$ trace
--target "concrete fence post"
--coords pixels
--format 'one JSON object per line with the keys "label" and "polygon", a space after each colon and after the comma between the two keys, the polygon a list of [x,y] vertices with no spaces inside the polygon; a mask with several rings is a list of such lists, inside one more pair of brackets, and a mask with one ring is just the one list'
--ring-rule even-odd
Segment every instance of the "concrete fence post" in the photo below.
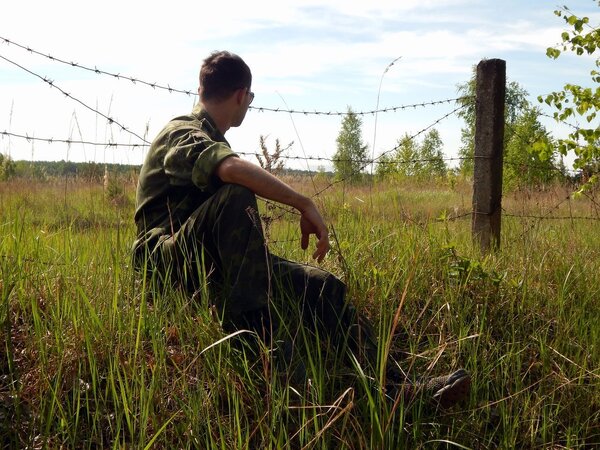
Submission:
{"label": "concrete fence post", "polygon": [[476,83],[476,114],[475,131],[472,230],[473,239],[477,242],[484,253],[500,248],[503,159],[504,137],[504,121],[506,78],[506,64],[504,60],[498,59],[482,60],[477,66]]}

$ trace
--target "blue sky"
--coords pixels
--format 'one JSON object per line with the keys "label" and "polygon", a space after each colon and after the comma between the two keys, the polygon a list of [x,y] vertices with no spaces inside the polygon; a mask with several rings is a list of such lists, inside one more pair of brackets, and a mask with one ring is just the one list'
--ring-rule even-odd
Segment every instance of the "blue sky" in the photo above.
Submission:
{"label": "blue sky", "polygon": [[[59,0],[52,2],[10,2],[3,6],[3,21],[0,36],[63,59],[148,81],[192,91],[197,89],[197,75],[202,59],[214,49],[228,49],[241,55],[253,69],[255,98],[253,106],[302,110],[344,111],[349,106],[358,112],[375,109],[381,82],[380,108],[456,97],[456,85],[469,79],[472,67],[483,58],[505,58],[508,78],[521,84],[532,97],[559,89],[566,82],[588,83],[592,59],[567,55],[555,61],[545,57],[545,48],[558,43],[564,23],[552,13],[558,4],[544,1],[408,0],[358,2],[333,0],[329,1],[183,2],[169,8],[165,2],[108,1],[92,3]],[[150,140],[171,117],[190,111],[195,97],[161,91],[62,65],[0,41],[0,55],[48,78],[75,97]],[[0,130],[44,138],[139,143],[136,139],[29,74],[0,58]],[[267,135],[270,146],[277,137],[283,144],[294,141],[289,155],[332,157],[342,118],[250,111],[242,127],[228,131],[227,137],[235,151],[257,152],[259,135]],[[4,137],[0,139],[0,151],[18,159],[60,160],[141,163],[145,150],[36,142]],[[375,155],[392,148],[405,133],[414,134],[454,108],[446,104],[377,115],[377,130],[374,115],[363,116],[363,138]],[[457,156],[462,122],[451,117],[438,124],[447,157]],[[592,23],[600,23],[600,9],[594,0],[576,0],[566,3],[574,13],[590,16]],[[313,169],[327,163],[290,160],[288,166]],[[549,120],[545,124],[558,138],[567,132]],[[383,75],[389,62],[402,57]]]}

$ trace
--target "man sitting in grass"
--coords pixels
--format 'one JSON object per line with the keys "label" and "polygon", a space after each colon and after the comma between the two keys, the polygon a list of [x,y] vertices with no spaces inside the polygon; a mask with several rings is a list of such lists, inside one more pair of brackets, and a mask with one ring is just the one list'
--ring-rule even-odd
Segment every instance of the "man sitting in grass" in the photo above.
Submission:
{"label": "man sitting in grass", "polygon": [[[282,339],[283,344],[278,344],[283,361],[289,364],[301,323],[314,336],[319,336],[338,352],[351,352],[362,366],[374,368],[378,350],[370,327],[345,298],[345,285],[330,273],[315,267],[286,260],[270,253],[266,245],[258,212],[256,196],[293,207],[300,215],[301,247],[305,250],[313,233],[317,240],[312,257],[321,263],[330,248],[328,229],[314,202],[260,167],[240,158],[232,150],[224,135],[232,127],[240,127],[254,98],[251,70],[239,56],[224,51],[211,54],[204,62],[200,71],[199,102],[190,114],[173,118],[153,141],[141,171],[137,191],[135,219],[138,235],[134,248],[134,261],[138,269],[159,279],[162,284],[176,285],[192,294],[208,282],[210,302],[217,310],[225,331],[247,329],[256,332],[269,346]],[[402,392],[411,396],[421,388],[441,405],[450,405],[467,395],[470,385],[469,375],[462,369],[450,375],[415,384],[401,382]]]}

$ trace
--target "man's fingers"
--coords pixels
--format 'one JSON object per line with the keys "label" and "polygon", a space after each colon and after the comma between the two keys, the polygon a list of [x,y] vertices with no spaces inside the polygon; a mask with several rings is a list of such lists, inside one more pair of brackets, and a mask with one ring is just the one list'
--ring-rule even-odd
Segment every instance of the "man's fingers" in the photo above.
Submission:
{"label": "man's fingers", "polygon": [[301,240],[301,248],[304,250],[306,250],[308,246],[309,240],[309,234],[307,233],[302,233]]}
{"label": "man's fingers", "polygon": [[302,214],[300,222],[301,236],[301,247],[304,251],[308,248],[310,235],[315,234],[318,240],[315,251],[313,254],[313,258],[321,262],[325,256],[329,249],[329,243],[328,230],[321,217],[315,209],[313,212],[316,214],[304,213]]}
{"label": "man's fingers", "polygon": [[320,248],[318,246],[317,249],[313,254],[312,257],[318,261],[318,262],[322,262],[327,252]]}
{"label": "man's fingers", "polygon": [[326,234],[321,237],[317,243],[317,248],[315,252],[313,254],[313,259],[317,259],[318,263],[322,261],[326,255],[330,247],[329,245],[329,241],[327,236]]}

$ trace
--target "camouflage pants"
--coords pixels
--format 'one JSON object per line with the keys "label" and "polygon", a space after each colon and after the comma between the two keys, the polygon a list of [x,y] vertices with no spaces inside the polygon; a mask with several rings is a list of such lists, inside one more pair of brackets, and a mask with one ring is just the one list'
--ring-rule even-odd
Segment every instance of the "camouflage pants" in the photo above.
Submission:
{"label": "camouflage pants", "polygon": [[330,273],[312,266],[289,261],[269,253],[264,238],[255,195],[252,191],[238,185],[226,184],[196,210],[176,233],[160,238],[154,249],[149,249],[155,269],[168,274],[170,282],[183,286],[192,293],[208,281],[211,300],[221,316],[225,329],[248,328],[262,332],[263,337],[270,334],[264,330],[297,330],[300,324],[293,321],[302,321],[304,326],[337,343],[346,343],[364,359],[374,360],[376,350],[370,325],[359,316],[354,308],[345,298],[346,287],[343,282]]}

